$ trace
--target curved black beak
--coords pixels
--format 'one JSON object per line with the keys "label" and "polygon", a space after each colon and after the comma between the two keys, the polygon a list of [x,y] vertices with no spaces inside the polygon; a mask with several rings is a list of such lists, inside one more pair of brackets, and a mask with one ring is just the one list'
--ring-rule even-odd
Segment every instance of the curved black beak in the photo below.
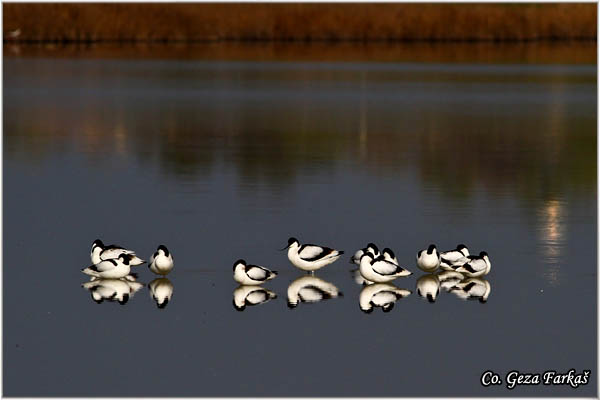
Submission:
{"label": "curved black beak", "polygon": [[290,244],[288,244],[288,245],[281,249],[278,249],[278,251],[283,251],[289,248],[290,246]]}

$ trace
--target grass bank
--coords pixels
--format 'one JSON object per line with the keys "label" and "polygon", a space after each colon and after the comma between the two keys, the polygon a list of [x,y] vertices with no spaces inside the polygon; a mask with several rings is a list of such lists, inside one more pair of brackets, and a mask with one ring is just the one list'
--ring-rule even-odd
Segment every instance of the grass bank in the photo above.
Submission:
{"label": "grass bank", "polygon": [[268,40],[295,41],[380,41],[395,40],[418,41],[520,41],[543,40],[594,40],[596,36],[596,3],[534,3],[508,4],[446,3],[439,4],[395,3],[147,3],[53,3],[3,3],[4,40],[22,42],[184,42],[207,41],[264,41]]}

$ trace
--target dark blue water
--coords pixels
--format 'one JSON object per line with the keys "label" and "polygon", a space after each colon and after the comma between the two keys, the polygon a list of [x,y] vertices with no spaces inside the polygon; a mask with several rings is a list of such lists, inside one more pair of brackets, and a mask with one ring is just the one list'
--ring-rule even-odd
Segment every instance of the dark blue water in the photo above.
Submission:
{"label": "dark blue water", "polygon": [[[553,396],[593,396],[597,389],[596,156],[596,65],[541,65],[151,61],[6,58],[4,62],[4,275],[4,377],[4,396]],[[304,274],[291,265],[282,249],[289,236],[353,253],[371,241],[394,249],[399,261],[414,274],[393,283],[412,292],[389,312],[363,313],[359,307],[360,286],[355,283],[346,257],[316,273],[317,277],[336,286],[344,296],[288,309],[287,286]],[[79,270],[90,264],[89,249],[95,238],[128,246],[146,259],[164,242],[174,255],[175,268],[168,278],[174,287],[170,303],[160,310],[144,286],[123,305],[107,300],[98,305],[81,285],[89,280]],[[492,260],[488,302],[464,301],[443,289],[434,304],[416,295],[416,281],[423,273],[414,264],[415,253],[431,242],[446,250],[464,242],[475,253],[486,249]],[[278,277],[264,286],[278,295],[274,300],[237,312],[233,306],[232,263],[239,258],[280,271]],[[592,369],[591,383],[575,390],[565,386],[482,387],[479,376],[490,369],[503,377],[511,370],[536,373]],[[145,267],[138,267],[139,281],[146,285],[156,277]]]}

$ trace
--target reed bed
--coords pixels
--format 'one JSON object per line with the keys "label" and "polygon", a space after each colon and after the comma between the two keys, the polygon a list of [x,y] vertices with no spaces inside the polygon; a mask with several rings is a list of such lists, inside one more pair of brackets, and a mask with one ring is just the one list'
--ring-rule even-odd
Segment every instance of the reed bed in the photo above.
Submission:
{"label": "reed bed", "polygon": [[3,7],[4,41],[31,42],[186,42],[209,41],[388,41],[520,41],[543,40],[596,40],[596,3],[511,3],[503,4],[455,3],[246,3],[64,3],[4,3]]}

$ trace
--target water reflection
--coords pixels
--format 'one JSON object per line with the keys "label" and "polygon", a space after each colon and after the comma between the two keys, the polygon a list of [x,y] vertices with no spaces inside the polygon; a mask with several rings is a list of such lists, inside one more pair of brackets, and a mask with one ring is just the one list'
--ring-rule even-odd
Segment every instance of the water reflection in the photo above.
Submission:
{"label": "water reflection", "polygon": [[[235,168],[242,191],[257,183],[272,183],[268,189],[279,192],[318,165],[320,171],[333,172],[340,163],[348,162],[374,175],[391,176],[410,167],[428,188],[434,188],[447,198],[464,200],[483,190],[494,196],[507,190],[524,203],[545,207],[544,201],[568,190],[594,194],[596,174],[595,66],[577,66],[570,69],[551,66],[518,67],[497,65],[468,68],[460,65],[417,66],[401,64],[306,64],[302,66],[267,64],[260,68],[247,63],[187,64],[175,61],[144,66],[145,80],[132,79],[129,68],[118,69],[106,60],[97,63],[30,61],[7,59],[5,65],[5,143],[7,159],[27,154],[28,158],[41,159],[56,151],[82,150],[89,159],[99,161],[107,153],[129,157],[141,165],[157,165],[170,176],[187,180],[208,174],[214,166],[224,162]],[[68,88],[94,88],[89,97]],[[64,75],[70,79],[63,89]]]}
{"label": "water reflection", "polygon": [[302,275],[291,283],[288,287],[287,294],[287,303],[289,308],[295,308],[300,303],[314,303],[329,299],[336,298],[343,295],[335,285],[313,275]]}
{"label": "water reflection", "polygon": [[539,234],[539,238],[542,254],[545,259],[545,269],[542,273],[548,283],[552,286],[557,286],[560,284],[561,264],[562,260],[561,253],[565,245],[566,215],[564,203],[558,200],[547,200],[537,214],[540,222]]}
{"label": "water reflection", "polygon": [[360,285],[364,285],[368,283],[364,278],[360,272],[360,268],[358,268],[356,269],[350,271],[353,280],[356,284]]}
{"label": "water reflection", "polygon": [[158,308],[165,308],[172,298],[174,287],[171,281],[165,277],[161,278],[157,278],[152,281],[148,284],[148,288],[151,296],[156,302]]}
{"label": "water reflection", "polygon": [[92,300],[99,304],[104,301],[117,302],[122,305],[126,304],[133,296],[136,292],[143,288],[143,284],[128,276],[127,278],[115,279],[93,278],[88,282],[83,282],[82,287],[90,291]]}
{"label": "water reflection", "polygon": [[487,280],[479,278],[468,278],[458,283],[453,287],[448,292],[454,294],[458,297],[465,300],[478,300],[483,303],[486,302],[491,292],[491,285]]}
{"label": "water reflection", "polygon": [[431,303],[435,302],[436,299],[439,294],[440,290],[440,281],[437,274],[428,274],[420,276],[416,283],[416,290],[418,295],[427,299]]}
{"label": "water reflection", "polygon": [[366,285],[361,291],[359,297],[359,304],[362,311],[366,313],[371,313],[375,307],[380,307],[384,312],[388,312],[392,310],[397,300],[408,296],[412,293],[410,290],[402,289],[388,283],[377,283],[375,284]]}
{"label": "water reflection", "polygon": [[277,297],[276,293],[258,286],[252,285],[239,285],[233,292],[233,306],[238,311],[243,311],[248,306],[254,306],[263,304]]}
{"label": "water reflection", "polygon": [[444,290],[448,291],[454,287],[458,283],[465,279],[464,275],[458,272],[454,271],[442,271],[437,273],[438,278],[441,286]]}

